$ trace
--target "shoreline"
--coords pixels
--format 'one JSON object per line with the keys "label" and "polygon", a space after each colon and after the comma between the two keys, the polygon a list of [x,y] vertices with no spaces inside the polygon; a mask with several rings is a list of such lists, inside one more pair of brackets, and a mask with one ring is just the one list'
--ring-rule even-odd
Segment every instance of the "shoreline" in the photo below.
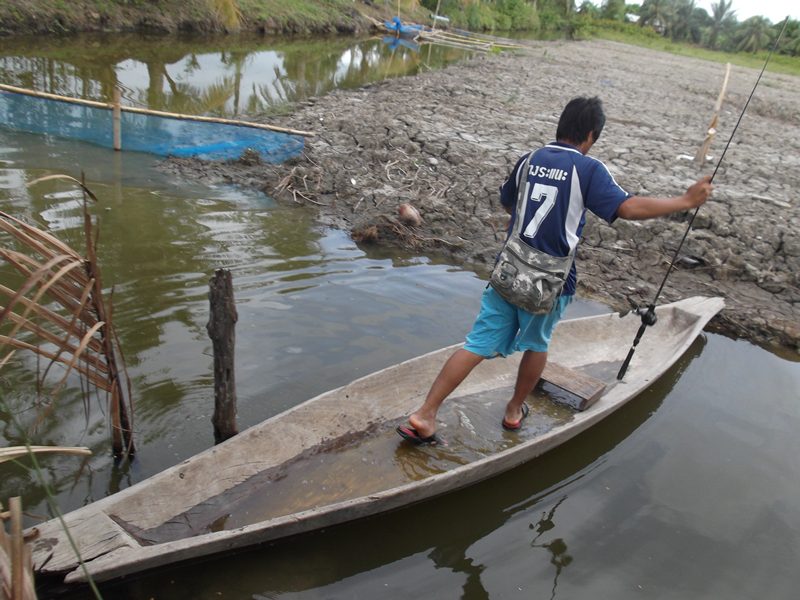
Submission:
{"label": "shoreline", "polygon": [[375,26],[370,19],[385,16],[386,10],[367,2],[352,3],[341,0],[330,0],[308,15],[306,6],[296,6],[290,2],[274,0],[250,0],[244,4],[239,0],[239,25],[224,25],[225,17],[217,13],[211,1],[200,3],[183,0],[165,0],[158,2],[109,2],[101,0],[71,0],[67,3],[56,3],[45,0],[8,0],[0,5],[0,36],[33,35],[64,35],[82,33],[128,33],[133,32],[145,34],[210,33],[228,33],[235,32],[285,36],[329,34],[357,35],[369,33]]}
{"label": "shoreline", "polygon": [[[483,56],[439,70],[331,94],[299,104],[292,114],[277,119],[277,125],[316,131],[301,159],[280,165],[237,162],[221,164],[171,159],[162,168],[190,177],[257,188],[278,200],[306,204],[316,209],[320,223],[345,229],[357,243],[391,246],[442,256],[486,275],[504,239],[507,216],[500,206],[498,189],[522,152],[552,141],[560,108],[575,95],[598,95],[603,99],[609,121],[593,151],[626,190],[634,194],[676,195],[703,174],[711,174],[757,76],[756,70],[733,66],[710,161],[701,169],[684,157],[693,155],[703,140],[724,73],[720,64],[605,41],[573,42],[533,42],[524,54]],[[716,177],[713,198],[702,208],[658,303],[666,303],[689,295],[724,296],[727,308],[712,322],[711,330],[800,353],[800,240],[800,211],[794,196],[800,184],[800,78],[766,73]],[[622,310],[651,302],[686,226],[687,215],[642,222],[618,221],[610,226],[589,214],[578,256],[578,294]],[[409,228],[398,219],[398,206],[409,202],[421,212],[422,224]],[[772,139],[780,131],[781,147]]]}

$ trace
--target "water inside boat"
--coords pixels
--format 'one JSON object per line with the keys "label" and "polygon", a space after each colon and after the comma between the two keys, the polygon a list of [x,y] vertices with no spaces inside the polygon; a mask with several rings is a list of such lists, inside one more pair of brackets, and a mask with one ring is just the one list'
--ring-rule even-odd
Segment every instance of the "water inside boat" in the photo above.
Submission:
{"label": "water inside boat", "polygon": [[[442,445],[420,445],[400,442],[394,428],[405,420],[376,424],[363,431],[351,433],[324,442],[275,467],[263,471],[158,526],[143,530],[111,515],[114,520],[144,545],[168,542],[214,531],[230,530],[251,524],[360,497],[427,478],[500,452],[569,422],[575,413],[568,392],[544,381],[529,398],[530,415],[520,432],[506,432],[499,426],[503,409],[513,390],[507,386],[451,398],[443,406],[439,416]],[[604,381],[611,381],[620,364],[616,360],[586,366],[580,371]]]}

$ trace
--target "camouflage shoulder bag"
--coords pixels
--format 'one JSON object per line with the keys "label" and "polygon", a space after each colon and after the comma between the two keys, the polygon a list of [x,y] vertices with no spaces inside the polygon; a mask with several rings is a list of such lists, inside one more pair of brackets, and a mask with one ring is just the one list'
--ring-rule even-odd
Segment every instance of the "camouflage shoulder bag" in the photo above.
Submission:
{"label": "camouflage shoulder bag", "polygon": [[524,162],[517,200],[515,224],[500,254],[490,277],[490,284],[500,296],[512,304],[534,314],[546,314],[552,310],[562,290],[573,264],[575,252],[565,257],[554,257],[530,246],[521,237],[520,230],[523,222],[528,200],[527,176],[532,152]]}

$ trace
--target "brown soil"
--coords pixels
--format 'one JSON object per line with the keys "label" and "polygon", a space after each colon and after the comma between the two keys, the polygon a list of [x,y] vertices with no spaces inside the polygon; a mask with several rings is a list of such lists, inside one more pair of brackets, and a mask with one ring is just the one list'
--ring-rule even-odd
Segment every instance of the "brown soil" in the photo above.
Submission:
{"label": "brown soil", "polygon": [[[560,108],[574,95],[599,95],[604,101],[608,118],[606,129],[591,153],[605,162],[620,184],[633,194],[676,195],[715,166],[759,73],[734,66],[709,162],[701,169],[691,160],[704,137],[724,75],[724,65],[608,42],[536,42],[526,53],[479,57],[463,64],[409,78],[391,80],[354,91],[341,91],[307,102],[277,124],[317,132],[300,160],[278,166],[248,163],[212,164],[175,160],[164,166],[191,176],[253,186],[278,199],[315,205],[321,221],[347,229],[358,242],[408,247],[425,254],[439,253],[486,274],[503,240],[507,217],[499,206],[498,189],[521,153],[553,140]],[[715,178],[713,199],[701,208],[659,303],[693,295],[724,296],[727,307],[712,324],[715,330],[758,342],[800,350],[800,239],[800,211],[794,194],[800,184],[800,78],[766,73]],[[686,227],[689,215],[643,222],[618,221],[611,227],[590,214],[578,256],[579,294],[606,302],[619,310],[651,302]],[[407,202],[423,215],[420,226],[408,227],[398,220],[398,207]]]}

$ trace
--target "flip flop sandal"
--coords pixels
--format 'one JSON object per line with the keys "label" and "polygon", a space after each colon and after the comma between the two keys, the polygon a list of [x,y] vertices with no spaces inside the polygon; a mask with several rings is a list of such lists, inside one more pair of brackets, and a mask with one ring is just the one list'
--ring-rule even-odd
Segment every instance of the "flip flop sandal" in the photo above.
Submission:
{"label": "flip flop sandal", "polygon": [[415,428],[406,426],[397,426],[396,431],[401,437],[418,445],[446,445],[442,439],[434,433],[433,435],[426,437],[421,436]]}
{"label": "flip flop sandal", "polygon": [[509,431],[517,431],[521,429],[523,421],[529,416],[530,410],[526,403],[521,404],[522,416],[518,421],[514,422],[507,421],[505,418],[502,421],[502,426],[504,430]]}

